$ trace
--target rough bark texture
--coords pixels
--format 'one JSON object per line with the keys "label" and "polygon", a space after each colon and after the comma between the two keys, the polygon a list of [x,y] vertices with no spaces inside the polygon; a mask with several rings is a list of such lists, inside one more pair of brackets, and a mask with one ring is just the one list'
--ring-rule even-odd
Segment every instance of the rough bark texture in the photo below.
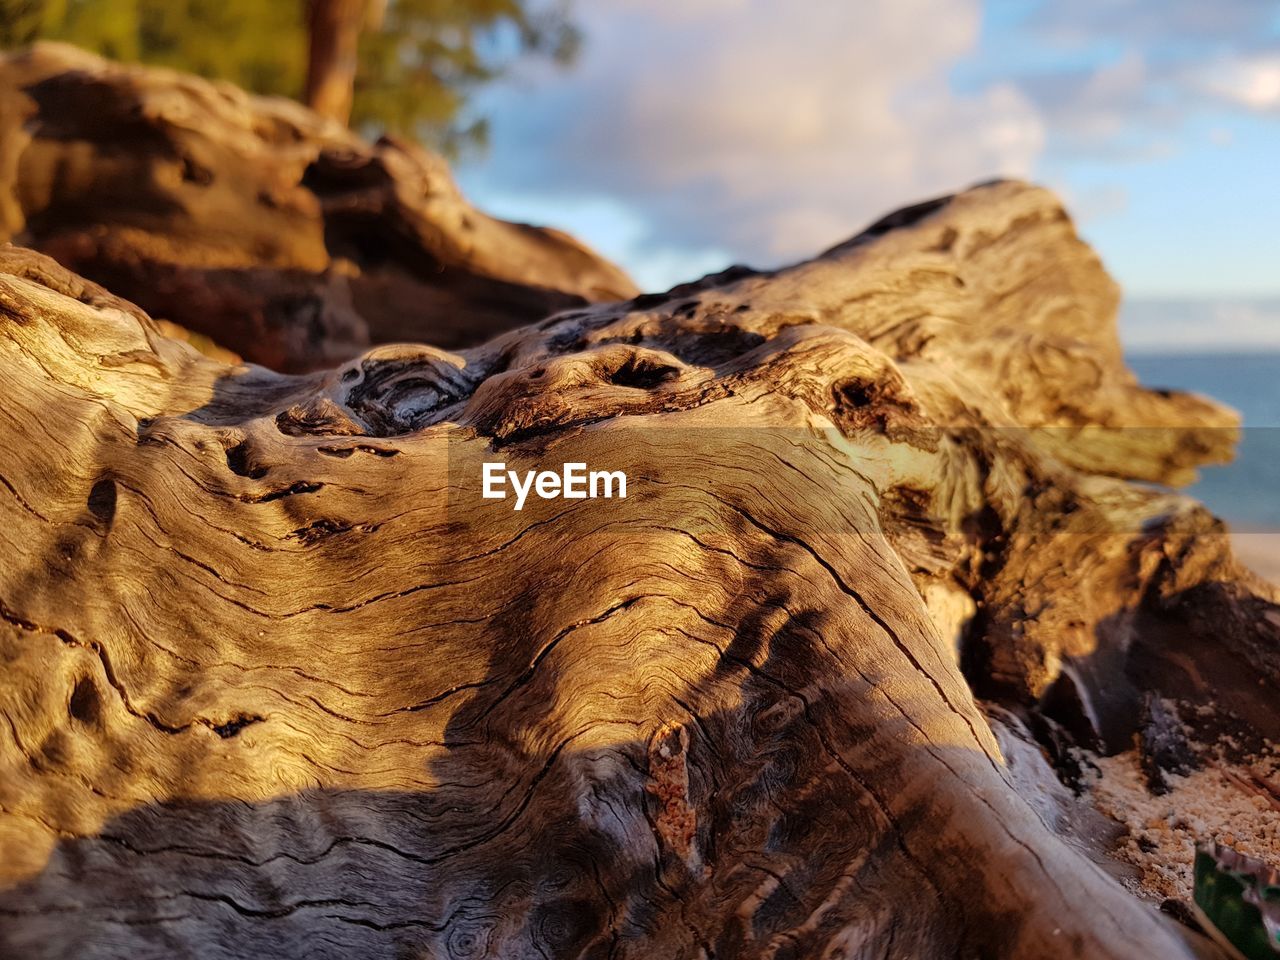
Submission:
{"label": "rough bark texture", "polygon": [[[563,314],[458,354],[427,346],[385,347],[304,378],[217,363],[162,335],[141,312],[33,254],[13,248],[0,261],[0,552],[0,954],[24,957],[161,957],[1182,958],[1213,955],[1205,943],[1123,889],[1099,851],[1097,824],[1045,758],[1053,744],[1133,737],[1146,693],[1233,706],[1233,731],[1276,737],[1280,615],[1272,591],[1236,566],[1220,525],[1193,501],[1130,481],[1178,481],[1231,451],[1235,416],[1202,398],[1142,389],[1124,369],[1114,327],[1116,289],[1049,193],[1005,182],[899,213],[814,261],[774,274],[730,273],[658,295]],[[481,500],[480,463],[500,460],[517,470],[576,461],[629,475],[626,500]]]}
{"label": "rough bark texture", "polygon": [[475,210],[460,196],[442,159],[410,143],[385,138],[373,144],[290,101],[249,96],[237,88],[163,70],[117,65],[67,46],[46,44],[0,58],[0,236],[41,250],[83,275],[250,360],[282,370],[300,371],[346,361],[371,344],[423,339],[444,347],[478,344],[496,333],[578,304],[629,297],[637,291],[621,271],[558,231],[499,221]]}

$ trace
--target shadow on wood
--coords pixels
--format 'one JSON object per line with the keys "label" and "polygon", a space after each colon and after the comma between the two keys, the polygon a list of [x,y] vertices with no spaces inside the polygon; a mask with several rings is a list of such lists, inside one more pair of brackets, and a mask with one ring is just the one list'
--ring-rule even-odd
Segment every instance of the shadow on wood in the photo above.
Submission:
{"label": "shadow on wood", "polygon": [[[454,956],[873,957],[1190,957],[1197,941],[1108,875],[1087,797],[1073,797],[1029,740],[1046,697],[1104,644],[1114,618],[1126,618],[1126,651],[1160,642],[1155,612],[1176,613],[1207,660],[1235,666],[1175,695],[1224,699],[1244,672],[1276,682],[1275,592],[1234,563],[1220,524],[1193,500],[1131,480],[1185,482],[1199,464],[1229,457],[1237,419],[1205,398],[1143,390],[1124,369],[1114,329],[1115,289],[1049,193],[1001,182],[905,214],[808,263],[767,275],[740,271],[625,303],[569,311],[462,352],[408,345],[380,347],[332,369],[296,377],[215,362],[160,334],[143,313],[33,253],[9,248],[0,260],[0,349],[4,353],[0,573],[0,882],[6,946],[47,956]],[[484,499],[481,465],[498,460],[519,471],[574,462],[627,474],[626,499]],[[1124,695],[1162,693],[1163,678],[1134,674]]]}
{"label": "shadow on wood", "polygon": [[115,64],[62,44],[42,44],[0,59],[0,235],[43,251],[160,317],[202,334],[251,361],[289,372],[316,369],[349,359],[372,343],[426,339],[442,347],[467,346],[567,307],[633,295],[636,288],[621,271],[561,232],[498,220],[473,209],[460,195],[442,159],[413,144],[385,137],[374,144],[288,100],[251,96],[232,86],[160,69]]}

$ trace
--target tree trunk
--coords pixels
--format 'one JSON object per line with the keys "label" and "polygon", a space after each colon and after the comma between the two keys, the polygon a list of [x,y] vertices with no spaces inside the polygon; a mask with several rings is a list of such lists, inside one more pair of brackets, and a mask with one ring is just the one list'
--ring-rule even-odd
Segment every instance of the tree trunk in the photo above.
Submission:
{"label": "tree trunk", "polygon": [[307,0],[308,62],[304,102],[321,116],[334,120],[346,126],[350,121],[358,62],[358,42],[365,9],[365,0]]}
{"label": "tree trunk", "polygon": [[375,343],[424,340],[446,348],[476,345],[498,333],[573,306],[635,295],[636,288],[623,272],[561,232],[496,220],[471,207],[457,190],[442,159],[412,144],[387,138],[371,144],[288,101],[253,97],[226,85],[160,70],[114,64],[66,46],[44,44],[0,59],[0,236],[35,247],[141,306],[245,358],[287,372],[303,372],[347,361]]}
{"label": "tree trunk", "polygon": [[[1231,452],[1236,418],[1206,399],[1142,389],[1124,369],[1115,330],[1116,289],[1049,193],[1004,182],[901,212],[815,260],[771,275],[738,270],[663,294],[572,311],[456,354],[428,346],[388,346],[304,378],[221,364],[161,335],[143,313],[40,256],[12,248],[0,262],[0,551],[0,954],[18,957],[782,957],[1188,958],[1214,950],[1121,883],[1088,788],[1074,796],[1048,749],[1140,735],[1143,701],[1161,695],[1190,725],[1209,702],[1236,743],[1280,735],[1271,686],[1280,681],[1276,594],[1234,563],[1222,526],[1195,502],[1135,481],[1175,481]],[[627,475],[626,499],[486,499],[481,478],[489,461],[520,471],[577,463]],[[1078,725],[1058,706],[1071,691]]]}

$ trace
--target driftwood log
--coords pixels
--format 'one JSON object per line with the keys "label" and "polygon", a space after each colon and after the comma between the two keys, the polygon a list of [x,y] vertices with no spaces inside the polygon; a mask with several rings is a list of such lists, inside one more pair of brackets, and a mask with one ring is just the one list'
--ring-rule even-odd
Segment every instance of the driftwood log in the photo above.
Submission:
{"label": "driftwood log", "polygon": [[[1197,504],[1162,487],[1231,454],[1236,416],[1203,398],[1142,388],[1124,368],[1115,328],[1116,288],[1050,193],[1001,182],[897,213],[813,261],[773,274],[734,271],[656,295],[563,313],[461,352],[397,344],[303,377],[220,363],[162,335],[144,313],[34,253],[10,247],[0,260],[0,956],[151,957],[1190,958],[1213,948],[1118,883],[1087,801],[1063,786],[1070,744],[1117,750],[1142,731],[1144,698],[1231,705],[1237,732],[1279,737],[1280,617],[1274,592],[1235,564],[1222,525]],[[484,462],[520,471],[578,462],[627,475],[626,499],[483,499]]]}
{"label": "driftwood log", "polygon": [[447,348],[477,344],[496,334],[575,305],[630,296],[638,292],[623,273],[561,232],[497,220],[469,207],[456,188],[443,161],[414,144],[386,137],[373,144],[289,100],[253,97],[230,85],[164,70],[118,65],[65,45],[43,44],[0,58],[0,237],[38,249],[144,307],[153,316],[174,322],[252,361],[285,371],[300,371],[347,361],[373,343],[422,339]]}

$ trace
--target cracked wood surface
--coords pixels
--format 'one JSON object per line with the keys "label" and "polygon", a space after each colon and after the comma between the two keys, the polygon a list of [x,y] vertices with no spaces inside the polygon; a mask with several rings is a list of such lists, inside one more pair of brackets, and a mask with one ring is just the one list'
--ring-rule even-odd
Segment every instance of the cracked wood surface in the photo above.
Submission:
{"label": "cracked wood surface", "polygon": [[[0,954],[27,957],[191,957],[1188,958],[1207,948],[1124,890],[1089,847],[1050,814],[1034,777],[1056,778],[1037,749],[1018,750],[1011,729],[1069,691],[1077,724],[1099,739],[1131,736],[1144,692],[1234,698],[1245,724],[1274,737],[1269,695],[1239,675],[1278,680],[1275,595],[1234,563],[1220,525],[1193,501],[1130,481],[1185,481],[1196,465],[1230,456],[1235,416],[1203,398],[1141,389],[1123,367],[1114,327],[1116,291],[1051,194],[1006,182],[898,213],[814,261],[773,274],[731,273],[625,303],[568,312],[459,353],[418,345],[384,345],[334,369],[296,377],[216,362],[163,335],[141,311],[27,250],[0,255],[0,663]],[[629,474],[625,501],[481,501],[480,464],[493,459],[520,470],[575,461]]]}
{"label": "cracked wood surface", "polygon": [[477,344],[500,332],[574,305],[632,296],[636,289],[623,272],[560,231],[500,221],[472,208],[459,193],[442,158],[393,137],[372,143],[289,100],[251,96],[236,87],[162,69],[116,64],[66,45],[43,43],[0,57],[0,237],[38,249],[148,310],[252,361],[294,372],[347,361],[373,343],[423,339],[445,348]]}

